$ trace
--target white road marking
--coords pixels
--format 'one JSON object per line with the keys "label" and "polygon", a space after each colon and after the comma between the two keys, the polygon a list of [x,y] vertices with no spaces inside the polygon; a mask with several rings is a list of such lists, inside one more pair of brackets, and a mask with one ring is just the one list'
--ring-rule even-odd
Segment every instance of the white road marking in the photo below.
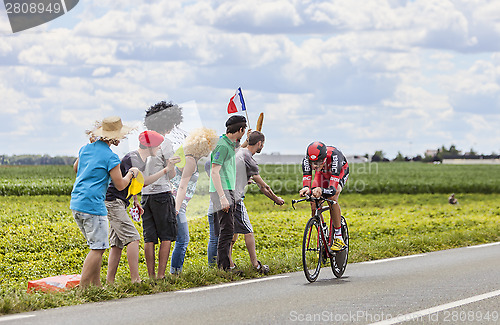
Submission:
{"label": "white road marking", "polygon": [[398,260],[413,258],[418,257],[424,256],[427,254],[417,254],[415,255],[403,256],[399,257],[383,259],[370,261],[362,262],[358,264],[374,264],[388,262]]}
{"label": "white road marking", "polygon": [[407,314],[403,315],[398,315],[397,317],[393,318],[370,324],[371,325],[387,325],[396,324],[408,321],[421,320],[425,316],[431,315],[445,310],[450,309],[483,300],[497,296],[500,296],[500,290],[495,291],[453,302],[422,310]]}
{"label": "white road marking", "polygon": [[496,243],[491,243],[479,245],[472,246],[468,246],[465,248],[481,248],[491,246],[500,245],[500,242],[494,242]]}
{"label": "white road marking", "polygon": [[19,320],[25,318],[35,317],[35,315],[14,315],[12,316],[1,316],[0,318],[0,322],[6,321]]}
{"label": "white road marking", "polygon": [[225,284],[215,285],[203,287],[196,288],[177,291],[177,293],[189,293],[198,292],[217,289],[228,287],[243,285],[244,285],[257,282],[268,281],[282,278],[286,278],[290,277],[285,275],[286,276],[281,275],[283,276],[277,276],[261,278],[248,280],[247,281],[233,282]]}

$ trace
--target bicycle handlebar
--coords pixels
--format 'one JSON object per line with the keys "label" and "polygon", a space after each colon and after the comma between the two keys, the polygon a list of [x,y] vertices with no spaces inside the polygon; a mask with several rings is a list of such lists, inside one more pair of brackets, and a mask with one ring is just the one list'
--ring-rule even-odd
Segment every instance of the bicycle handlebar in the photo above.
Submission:
{"label": "bicycle handlebar", "polygon": [[[318,198],[310,196],[306,196],[305,198],[298,200],[292,200],[291,203],[294,210],[295,208],[294,204],[305,201],[309,201],[310,202],[315,201],[317,206],[318,206],[324,202],[326,202],[325,201],[333,204],[337,204],[337,201],[332,200],[322,197]],[[319,202],[320,201],[322,202]]]}

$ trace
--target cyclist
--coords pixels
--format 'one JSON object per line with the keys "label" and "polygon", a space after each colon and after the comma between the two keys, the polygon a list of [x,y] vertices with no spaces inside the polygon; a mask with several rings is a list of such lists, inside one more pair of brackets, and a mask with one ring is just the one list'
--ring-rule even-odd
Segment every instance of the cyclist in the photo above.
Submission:
{"label": "cyclist", "polygon": [[[303,179],[303,187],[299,192],[300,196],[312,195],[314,197],[318,198],[322,196],[338,202],[338,198],[340,193],[344,187],[349,175],[349,167],[346,158],[340,150],[332,146],[326,146],[323,142],[315,141],[307,147],[306,155],[302,161]],[[341,251],[347,247],[343,240],[341,230],[341,210],[339,204],[333,204],[328,202],[335,232],[334,235],[334,240],[331,247],[331,251]],[[316,207],[314,202],[310,202],[313,215]],[[312,170],[315,170],[314,180],[312,182]]]}

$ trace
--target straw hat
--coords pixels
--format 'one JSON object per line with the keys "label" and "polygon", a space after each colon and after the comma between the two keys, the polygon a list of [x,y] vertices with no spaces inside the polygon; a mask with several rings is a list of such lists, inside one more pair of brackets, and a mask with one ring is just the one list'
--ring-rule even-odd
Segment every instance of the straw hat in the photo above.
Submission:
{"label": "straw hat", "polygon": [[134,128],[123,125],[120,117],[117,116],[105,117],[98,125],[97,125],[95,129],[89,132],[92,136],[112,140],[119,140],[124,138]]}

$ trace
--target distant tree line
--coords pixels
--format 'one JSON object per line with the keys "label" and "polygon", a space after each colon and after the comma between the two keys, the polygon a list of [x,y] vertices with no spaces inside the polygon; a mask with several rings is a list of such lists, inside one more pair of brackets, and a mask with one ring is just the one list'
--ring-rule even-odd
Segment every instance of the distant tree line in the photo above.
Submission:
{"label": "distant tree line", "polygon": [[76,159],[76,157],[66,156],[57,156],[53,157],[48,155],[11,155],[13,156],[5,155],[0,155],[0,165],[72,165]]}
{"label": "distant tree line", "polygon": [[[500,159],[500,155],[493,153],[490,155],[479,154],[472,148],[466,153],[462,154],[462,151],[457,149],[455,145],[452,144],[448,149],[444,145],[436,150],[429,150],[426,154],[422,155],[417,155],[413,157],[405,156],[399,151],[396,157],[392,161],[398,161],[402,162],[407,161],[434,162],[441,162],[445,159]],[[372,155],[371,160],[373,162],[388,162],[392,160],[385,157],[385,153],[381,150],[378,150]],[[365,157],[369,157],[367,153]]]}

